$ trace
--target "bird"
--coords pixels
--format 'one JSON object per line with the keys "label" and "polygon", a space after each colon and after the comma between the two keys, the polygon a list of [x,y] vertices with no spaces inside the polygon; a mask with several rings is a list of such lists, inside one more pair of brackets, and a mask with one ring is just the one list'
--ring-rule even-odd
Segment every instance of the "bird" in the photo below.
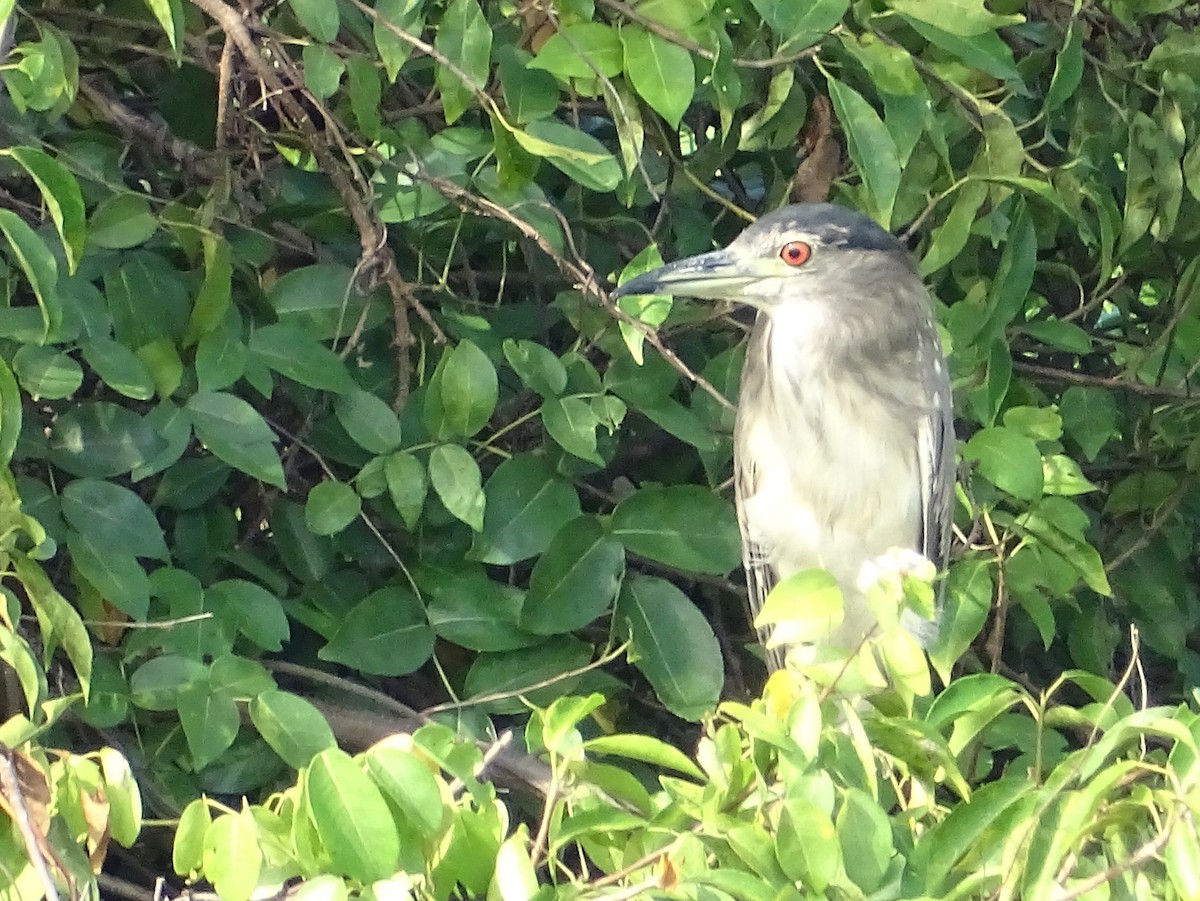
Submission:
{"label": "bird", "polygon": [[[750,610],[755,621],[774,584],[811,567],[829,571],[844,594],[844,617],[823,643],[851,654],[877,626],[860,583],[864,567],[899,549],[944,569],[948,551],[955,482],[953,404],[948,368],[935,322],[931,298],[910,252],[890,233],[866,215],[832,203],[789,204],[759,217],[724,248],[672,262],[623,282],[614,295],[679,295],[748,305],[757,311],[745,354],[734,431],[734,487]],[[810,661],[821,653],[821,642],[783,643],[761,624],[759,630],[770,672]],[[923,647],[933,642],[938,626],[906,610],[900,621]]]}

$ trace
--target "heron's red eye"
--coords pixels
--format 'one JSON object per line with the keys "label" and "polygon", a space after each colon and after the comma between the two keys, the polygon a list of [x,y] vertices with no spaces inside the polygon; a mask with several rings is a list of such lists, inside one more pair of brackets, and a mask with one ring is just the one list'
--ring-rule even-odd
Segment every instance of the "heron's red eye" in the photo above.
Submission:
{"label": "heron's red eye", "polygon": [[810,245],[801,241],[790,241],[781,248],[780,254],[780,258],[790,266],[797,267],[801,266],[809,260],[812,254],[812,249]]}

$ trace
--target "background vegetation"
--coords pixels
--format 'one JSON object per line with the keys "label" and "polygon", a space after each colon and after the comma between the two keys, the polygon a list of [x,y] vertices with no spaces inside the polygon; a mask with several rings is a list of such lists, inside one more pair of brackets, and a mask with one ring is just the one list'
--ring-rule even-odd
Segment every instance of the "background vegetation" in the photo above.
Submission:
{"label": "background vegetation", "polygon": [[[8,666],[0,752],[0,892],[13,899],[97,891],[138,898],[206,882],[230,900],[289,890],[310,897],[1058,898],[1200,898],[1200,606],[1195,583],[1200,437],[1192,391],[1200,350],[1200,5],[1179,0],[642,0],[389,0],[7,2],[0,13],[17,24],[0,111],[0,458],[0,560],[5,578],[0,657]],[[935,294],[953,368],[963,463],[946,628],[931,656],[935,679],[909,668],[870,710],[814,683],[764,679],[745,612],[728,478],[745,315],[685,300],[607,297],[617,277],[730,240],[752,216],[789,201],[828,199],[863,210],[909,242]]]}

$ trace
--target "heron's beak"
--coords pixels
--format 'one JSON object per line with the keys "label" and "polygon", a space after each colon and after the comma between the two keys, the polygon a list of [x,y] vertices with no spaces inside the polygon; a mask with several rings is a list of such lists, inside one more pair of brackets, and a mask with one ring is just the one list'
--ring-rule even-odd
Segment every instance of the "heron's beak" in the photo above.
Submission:
{"label": "heron's beak", "polygon": [[759,268],[724,248],[674,262],[638,276],[624,283],[614,293],[614,297],[654,294],[691,297],[715,300],[740,300],[745,287],[760,280],[764,273],[755,270]]}

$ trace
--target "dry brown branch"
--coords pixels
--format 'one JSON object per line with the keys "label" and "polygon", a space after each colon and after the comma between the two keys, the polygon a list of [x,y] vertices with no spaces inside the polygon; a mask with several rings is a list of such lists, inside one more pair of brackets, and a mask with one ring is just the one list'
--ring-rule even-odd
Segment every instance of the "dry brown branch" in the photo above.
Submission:
{"label": "dry brown branch", "polygon": [[[416,298],[395,267],[392,255],[387,251],[386,229],[371,207],[369,191],[348,152],[332,114],[323,109],[324,127],[320,132],[303,106],[286,87],[276,68],[267,63],[250,34],[239,12],[220,0],[190,0],[217,22],[270,94],[283,119],[302,136],[341,200],[359,235],[362,258],[361,269],[386,285],[392,300],[395,335],[394,342],[398,349],[398,366],[401,376],[397,401],[402,403],[407,391],[408,349],[414,341],[407,315],[408,309],[415,311],[438,341],[445,340],[441,330],[430,314]],[[279,60],[286,60],[286,55],[280,49]],[[341,154],[335,155],[333,146],[337,146]]]}

